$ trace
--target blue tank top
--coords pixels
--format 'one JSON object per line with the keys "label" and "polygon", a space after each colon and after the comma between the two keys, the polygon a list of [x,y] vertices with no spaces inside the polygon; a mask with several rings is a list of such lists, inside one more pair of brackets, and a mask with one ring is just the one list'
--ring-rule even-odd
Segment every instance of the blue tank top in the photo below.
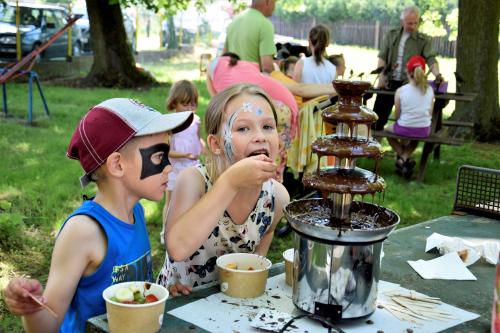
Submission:
{"label": "blue tank top", "polygon": [[105,302],[102,296],[103,290],[113,284],[128,281],[146,281],[153,282],[151,251],[149,240],[144,218],[144,212],[142,207],[138,202],[134,207],[133,212],[135,224],[129,224],[122,221],[113,216],[101,206],[91,200],[87,200],[79,208],[70,215],[61,228],[62,229],[70,218],[76,215],[87,215],[95,220],[105,232],[107,239],[107,251],[103,261],[96,271],[92,274],[81,278],[79,282],[75,293],[60,329],[60,332],[85,332],[86,321],[91,317],[106,313]]}

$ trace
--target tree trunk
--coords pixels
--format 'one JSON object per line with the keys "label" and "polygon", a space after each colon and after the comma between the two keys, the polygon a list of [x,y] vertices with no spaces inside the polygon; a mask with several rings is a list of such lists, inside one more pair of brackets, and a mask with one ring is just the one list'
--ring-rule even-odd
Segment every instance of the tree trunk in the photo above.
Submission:
{"label": "tree trunk", "polygon": [[178,40],[176,35],[176,31],[175,27],[174,18],[171,14],[168,18],[168,49],[173,50],[178,48]]}
{"label": "tree trunk", "polygon": [[498,85],[498,64],[499,56],[498,45],[500,10],[500,0],[459,0],[459,15],[457,45],[457,71],[463,78],[465,82],[461,84],[457,83],[457,91],[478,93],[476,97],[471,103],[457,103],[457,109],[453,114],[452,119],[456,120],[471,121],[475,124],[475,133],[480,141],[496,141],[500,136],[500,115]]}
{"label": "tree trunk", "polygon": [[121,11],[119,3],[112,4],[107,0],[86,0],[87,8],[89,18],[91,37],[91,42],[94,58],[92,67],[90,72],[84,80],[84,84],[93,86],[116,87],[135,87],[153,84],[157,82],[147,73],[136,68],[135,61],[130,47],[128,43],[123,21],[123,17]]}

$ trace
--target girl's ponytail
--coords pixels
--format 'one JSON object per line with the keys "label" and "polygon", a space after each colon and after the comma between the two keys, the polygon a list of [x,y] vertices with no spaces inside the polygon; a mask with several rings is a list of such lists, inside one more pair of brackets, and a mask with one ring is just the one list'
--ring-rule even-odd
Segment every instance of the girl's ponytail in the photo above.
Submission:
{"label": "girl's ponytail", "polygon": [[313,55],[315,62],[317,65],[321,64],[323,59],[323,55],[325,54],[326,48],[329,44],[330,40],[330,33],[329,28],[321,24],[314,27],[310,30],[309,36],[309,40],[314,49]]}
{"label": "girl's ponytail", "polygon": [[417,87],[425,94],[427,90],[428,86],[427,79],[427,75],[425,74],[425,70],[426,64],[425,59],[421,56],[417,55],[411,57],[408,61],[406,65],[407,71],[410,76],[414,81]]}
{"label": "girl's ponytail", "polygon": [[427,80],[427,76],[424,72],[424,70],[420,67],[416,67],[413,72],[412,75],[413,78],[417,87],[425,94],[429,86]]}

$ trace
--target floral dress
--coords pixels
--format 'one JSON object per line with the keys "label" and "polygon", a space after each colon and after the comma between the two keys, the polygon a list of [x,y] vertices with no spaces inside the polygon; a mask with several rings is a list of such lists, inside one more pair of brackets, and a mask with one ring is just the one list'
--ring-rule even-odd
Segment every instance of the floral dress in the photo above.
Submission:
{"label": "floral dress", "polygon": [[[264,235],[273,223],[275,204],[275,189],[273,181],[269,180],[263,184],[257,203],[245,222],[240,225],[234,224],[227,212],[220,218],[217,225],[200,248],[184,261],[180,262],[173,262],[167,253],[165,261],[157,282],[162,285],[167,286],[178,283],[195,287],[218,280],[218,271],[216,267],[216,259],[220,256],[229,253],[253,253]],[[205,192],[210,190],[212,184],[205,166],[197,166],[205,181]]]}

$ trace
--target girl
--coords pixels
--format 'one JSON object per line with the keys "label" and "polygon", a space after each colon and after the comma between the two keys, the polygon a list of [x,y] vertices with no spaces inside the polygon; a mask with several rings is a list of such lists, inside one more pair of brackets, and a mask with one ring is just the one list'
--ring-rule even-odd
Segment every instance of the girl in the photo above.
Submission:
{"label": "girl", "polygon": [[207,109],[205,120],[209,152],[207,166],[189,167],[180,174],[172,196],[171,205],[165,223],[165,242],[168,254],[157,282],[168,287],[172,295],[188,294],[192,287],[218,280],[215,260],[224,253],[245,252],[266,255],[273,237],[273,232],[283,213],[283,208],[289,201],[289,196],[284,186],[274,179],[277,167],[273,162],[278,154],[278,134],[276,128],[276,114],[273,104],[267,95],[257,86],[245,84],[239,84],[224,90],[213,98]]}
{"label": "girl", "polygon": [[[420,56],[412,56],[406,64],[409,82],[396,90],[395,97],[395,102],[396,122],[386,130],[396,133],[401,136],[419,138],[425,137],[429,136],[434,99],[434,95],[433,90],[429,88],[425,71],[426,62],[424,58]],[[398,174],[409,178],[415,165],[415,161],[410,159],[411,155],[418,145],[418,141],[399,140],[392,138],[388,138],[389,143],[397,153],[396,170]]]}
{"label": "girl", "polygon": [[295,65],[293,78],[296,82],[309,83],[331,83],[337,76],[335,65],[326,60],[324,56],[328,45],[329,45],[330,35],[329,29],[323,25],[317,25],[310,30],[309,37],[309,46],[312,52],[312,56],[301,59]]}
{"label": "girl", "polygon": [[[167,187],[166,200],[164,212],[168,208],[170,197],[176,181],[176,178],[180,171],[190,166],[194,166],[200,164],[199,157],[205,149],[205,142],[200,136],[200,117],[195,114],[193,121],[189,127],[183,131],[172,135],[170,143],[171,149],[168,156],[173,169],[169,176],[169,181]],[[167,111],[175,110],[175,112],[190,111],[196,112],[198,104],[198,92],[194,84],[186,80],[182,80],[175,83],[172,87],[166,101],[166,107]]]}

